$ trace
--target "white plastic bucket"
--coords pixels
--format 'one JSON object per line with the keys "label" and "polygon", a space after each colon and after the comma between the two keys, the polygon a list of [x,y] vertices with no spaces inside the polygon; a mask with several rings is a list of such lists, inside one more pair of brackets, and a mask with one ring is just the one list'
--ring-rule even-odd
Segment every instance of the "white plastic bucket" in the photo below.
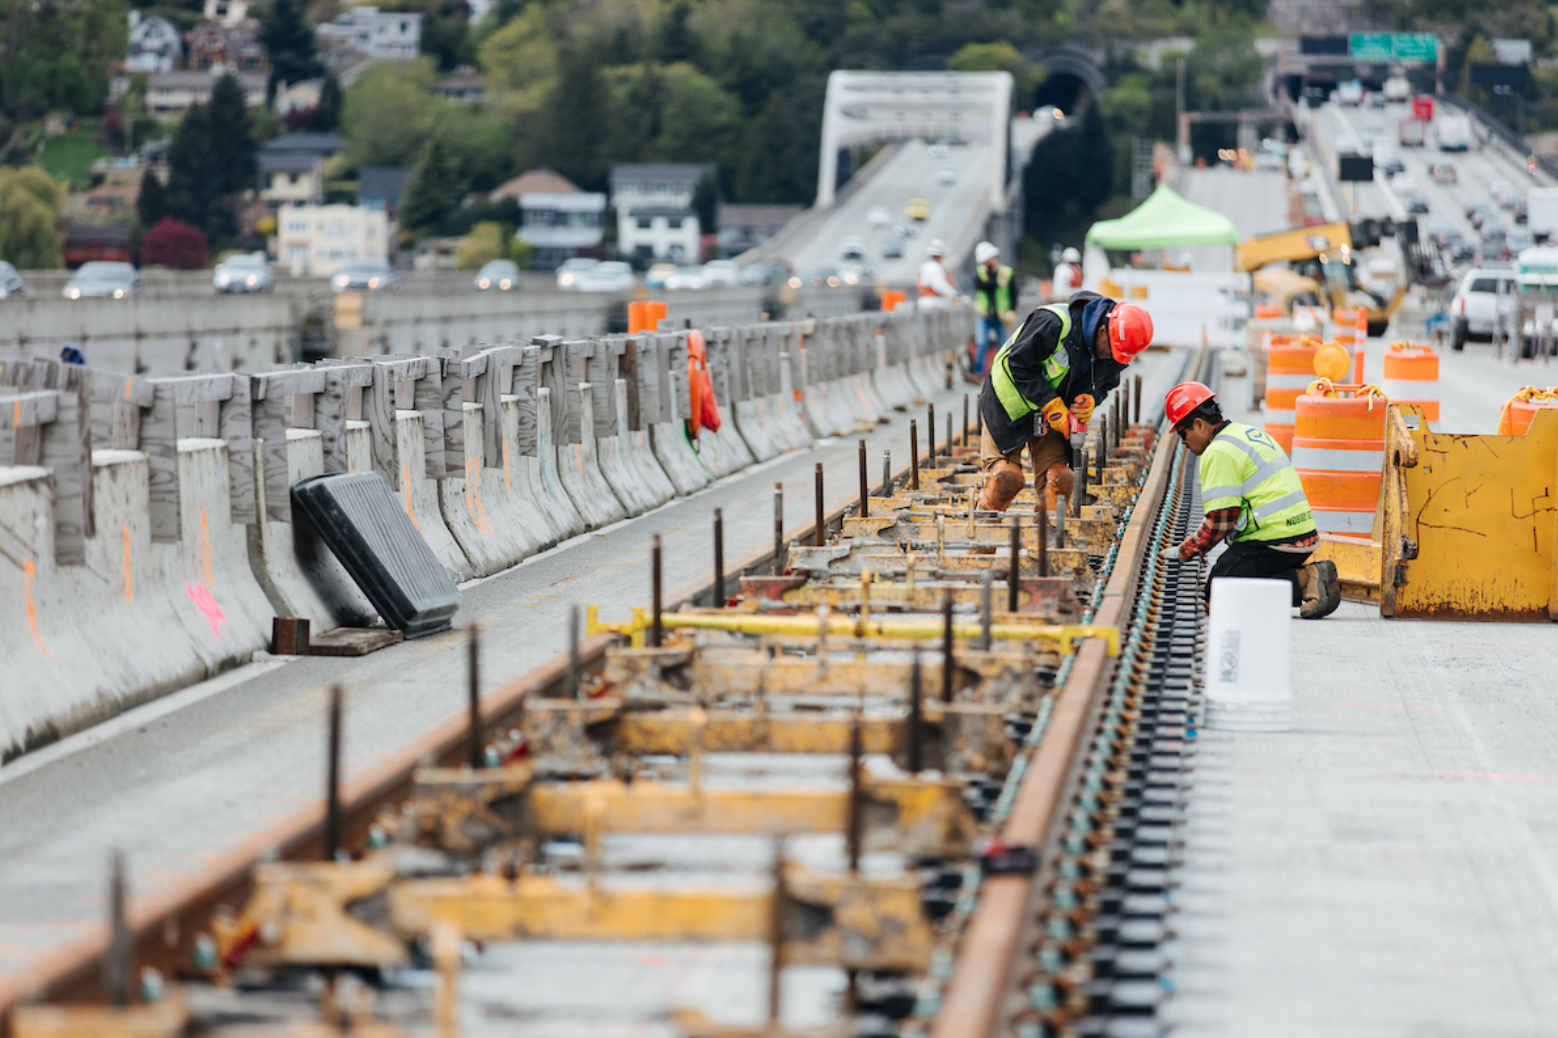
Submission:
{"label": "white plastic bucket", "polygon": [[1216,578],[1212,584],[1206,663],[1204,728],[1243,731],[1284,731],[1292,729],[1291,701],[1290,635],[1292,584],[1286,580],[1238,578]]}

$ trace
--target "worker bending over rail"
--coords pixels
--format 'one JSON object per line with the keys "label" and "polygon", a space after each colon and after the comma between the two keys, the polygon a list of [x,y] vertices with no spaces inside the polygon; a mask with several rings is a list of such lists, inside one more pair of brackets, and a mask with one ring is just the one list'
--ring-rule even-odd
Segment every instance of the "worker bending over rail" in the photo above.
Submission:
{"label": "worker bending over rail", "polygon": [[1175,432],[1199,461],[1198,469],[1205,517],[1197,532],[1164,552],[1164,557],[1186,560],[1208,553],[1220,540],[1229,539],[1229,547],[1213,566],[1207,585],[1208,599],[1212,580],[1221,577],[1288,579],[1293,585],[1292,602],[1306,619],[1321,619],[1335,611],[1341,599],[1336,565],[1329,561],[1308,562],[1319,543],[1317,528],[1298,475],[1280,446],[1266,432],[1224,418],[1211,388],[1195,381],[1176,385],[1166,397],[1166,412]]}
{"label": "worker bending over rail", "polygon": [[976,507],[1005,512],[1027,482],[1020,463],[1023,449],[1027,448],[1037,481],[1042,475],[1049,510],[1056,510],[1057,496],[1070,496],[1074,481],[1069,438],[1074,421],[1083,427],[1091,420],[1095,405],[1119,384],[1123,368],[1151,343],[1154,328],[1146,310],[1083,290],[1072,296],[1069,302],[1047,304],[1034,309],[996,354],[980,392],[979,407],[982,423],[980,461],[985,477]]}

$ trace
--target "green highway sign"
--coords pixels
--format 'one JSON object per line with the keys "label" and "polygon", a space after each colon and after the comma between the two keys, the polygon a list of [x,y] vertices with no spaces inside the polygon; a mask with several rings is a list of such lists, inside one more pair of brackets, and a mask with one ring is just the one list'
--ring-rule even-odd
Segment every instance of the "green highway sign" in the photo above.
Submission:
{"label": "green highway sign", "polygon": [[1349,38],[1349,57],[1355,61],[1436,64],[1438,53],[1438,35],[1431,33],[1352,33]]}

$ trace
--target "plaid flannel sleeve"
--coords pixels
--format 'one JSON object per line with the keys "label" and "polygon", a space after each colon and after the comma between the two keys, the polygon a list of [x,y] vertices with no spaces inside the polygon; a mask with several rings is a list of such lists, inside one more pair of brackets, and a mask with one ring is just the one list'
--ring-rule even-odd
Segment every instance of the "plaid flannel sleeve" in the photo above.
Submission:
{"label": "plaid flannel sleeve", "polygon": [[1234,531],[1240,511],[1240,507],[1231,507],[1208,511],[1198,530],[1180,545],[1179,552],[1181,559],[1187,560],[1207,553],[1218,543]]}

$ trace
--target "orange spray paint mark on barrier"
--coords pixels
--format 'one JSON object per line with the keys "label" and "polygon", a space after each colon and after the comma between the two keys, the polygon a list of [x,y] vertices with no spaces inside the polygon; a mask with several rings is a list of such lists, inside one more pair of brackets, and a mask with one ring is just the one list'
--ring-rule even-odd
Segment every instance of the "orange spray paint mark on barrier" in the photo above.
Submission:
{"label": "orange spray paint mark on barrier", "polygon": [[125,386],[125,393],[124,397],[126,401],[130,401],[132,393],[132,383],[130,379],[127,379]]}
{"label": "orange spray paint mark on barrier", "polygon": [[220,639],[227,624],[225,614],[208,586],[189,582],[186,586],[186,593],[211,626],[214,636]]}
{"label": "orange spray paint mark on barrier", "polygon": [[512,485],[510,473],[510,457],[509,446],[505,440],[502,447],[503,453],[503,462],[505,485],[506,494],[512,494]]}
{"label": "orange spray paint mark on barrier", "polygon": [[200,547],[202,568],[208,585],[214,586],[214,569],[208,520],[206,510],[201,508],[201,540]]}
{"label": "orange spray paint mark on barrier", "polygon": [[467,458],[465,463],[466,473],[466,493],[468,513],[477,527],[478,531],[489,535],[494,532],[487,519],[481,499],[481,473],[477,458]]}
{"label": "orange spray paint mark on barrier", "polygon": [[421,533],[420,526],[415,517],[412,506],[409,469],[409,465],[403,465],[403,487],[405,498],[405,506],[408,517],[412,522],[414,527]]}
{"label": "orange spray paint mark on barrier", "polygon": [[127,603],[133,604],[134,596],[131,560],[132,555],[131,544],[131,535],[127,524],[122,526],[123,538],[123,558],[124,580],[124,592]]}
{"label": "orange spray paint mark on barrier", "polygon": [[29,626],[36,643],[46,659],[51,657],[38,631],[36,609],[32,595],[32,587],[36,574],[36,568],[34,562],[29,559],[23,561],[24,585],[24,600]]}
{"label": "orange spray paint mark on barrier", "polygon": [[12,429],[19,428],[21,423],[20,410],[20,402],[19,399],[13,404],[13,412]]}

